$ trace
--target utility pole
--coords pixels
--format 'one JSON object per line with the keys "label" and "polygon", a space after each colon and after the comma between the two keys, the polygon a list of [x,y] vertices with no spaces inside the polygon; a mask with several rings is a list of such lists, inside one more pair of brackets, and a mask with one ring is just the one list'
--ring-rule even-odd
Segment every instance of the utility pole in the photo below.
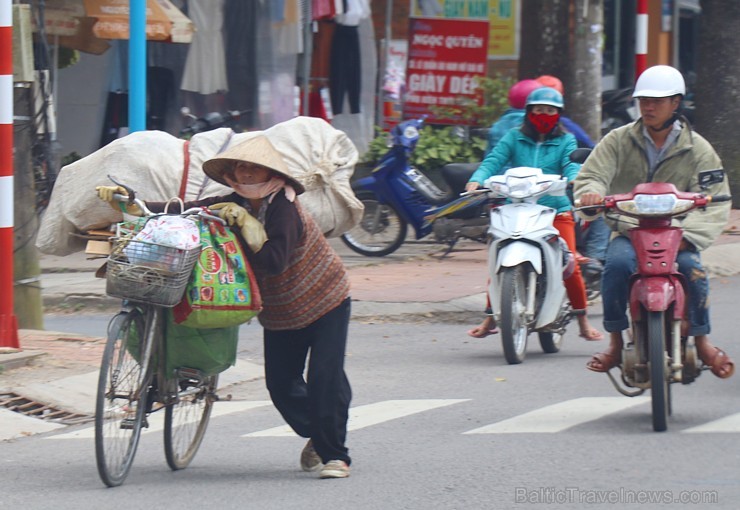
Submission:
{"label": "utility pole", "polygon": [[32,83],[17,83],[14,89],[15,106],[14,141],[15,148],[14,163],[15,174],[14,185],[15,206],[14,211],[15,222],[14,237],[14,291],[18,325],[22,329],[43,329],[43,306],[40,279],[41,272],[38,254],[35,243],[39,222],[36,209],[36,198],[31,149],[36,132],[32,96]]}

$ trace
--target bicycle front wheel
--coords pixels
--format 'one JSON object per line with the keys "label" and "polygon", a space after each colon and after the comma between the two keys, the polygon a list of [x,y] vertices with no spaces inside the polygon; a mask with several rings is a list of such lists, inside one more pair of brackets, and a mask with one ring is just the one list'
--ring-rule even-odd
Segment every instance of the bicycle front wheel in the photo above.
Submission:
{"label": "bicycle front wheel", "polygon": [[102,481],[109,487],[121,485],[127,476],[133,461],[146,411],[145,405],[149,383],[147,372],[148,360],[142,359],[141,352],[147,352],[144,348],[145,330],[145,322],[139,310],[118,313],[110,322],[108,328],[108,338],[101,365],[97,391],[95,421],[95,443],[97,467]]}
{"label": "bicycle front wheel", "polygon": [[165,455],[169,467],[173,470],[183,469],[188,466],[196,454],[205,434],[213,405],[218,381],[218,375],[206,377],[202,382],[195,381],[188,378],[179,378],[178,383],[178,397],[176,402],[166,407],[164,435]]}

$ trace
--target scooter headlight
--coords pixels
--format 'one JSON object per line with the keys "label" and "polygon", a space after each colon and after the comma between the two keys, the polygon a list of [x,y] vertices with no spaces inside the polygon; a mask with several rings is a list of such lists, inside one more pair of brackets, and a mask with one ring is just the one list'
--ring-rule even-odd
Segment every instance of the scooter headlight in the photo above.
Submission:
{"label": "scooter headlight", "polygon": [[547,190],[552,186],[552,182],[550,181],[537,182],[535,175],[528,177],[509,177],[506,182],[509,189],[508,195],[513,198],[524,198],[532,196]]}
{"label": "scooter headlight", "polygon": [[513,198],[524,198],[530,196],[532,193],[532,189],[536,184],[534,177],[527,177],[523,178],[519,177],[510,177],[505,181],[508,188],[508,195]]}
{"label": "scooter headlight", "polygon": [[618,202],[616,205],[617,209],[628,214],[632,214],[640,216],[656,216],[675,215],[680,214],[691,209],[693,205],[693,200],[679,199],[673,194],[652,195],[644,194],[638,194],[631,200]]}
{"label": "scooter headlight", "polygon": [[414,126],[407,126],[403,131],[403,136],[408,139],[411,140],[416,138],[419,136],[419,132],[417,128]]}

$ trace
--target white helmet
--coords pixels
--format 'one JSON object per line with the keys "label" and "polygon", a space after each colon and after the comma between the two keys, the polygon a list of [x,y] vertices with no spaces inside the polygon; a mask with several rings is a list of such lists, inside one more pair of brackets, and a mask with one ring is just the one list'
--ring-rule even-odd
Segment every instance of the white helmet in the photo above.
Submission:
{"label": "white helmet", "polygon": [[681,73],[673,67],[665,65],[656,65],[647,69],[641,74],[637,80],[632,98],[649,97],[659,98],[662,97],[670,97],[678,94],[685,95],[686,88],[684,79]]}

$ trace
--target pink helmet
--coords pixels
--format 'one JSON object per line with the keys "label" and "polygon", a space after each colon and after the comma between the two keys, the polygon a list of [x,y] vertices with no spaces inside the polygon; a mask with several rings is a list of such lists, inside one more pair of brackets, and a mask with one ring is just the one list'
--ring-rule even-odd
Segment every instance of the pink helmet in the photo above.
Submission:
{"label": "pink helmet", "polygon": [[520,109],[524,109],[526,105],[526,100],[529,94],[534,90],[544,86],[536,80],[526,79],[516,83],[509,89],[508,96],[508,102],[512,108]]}

